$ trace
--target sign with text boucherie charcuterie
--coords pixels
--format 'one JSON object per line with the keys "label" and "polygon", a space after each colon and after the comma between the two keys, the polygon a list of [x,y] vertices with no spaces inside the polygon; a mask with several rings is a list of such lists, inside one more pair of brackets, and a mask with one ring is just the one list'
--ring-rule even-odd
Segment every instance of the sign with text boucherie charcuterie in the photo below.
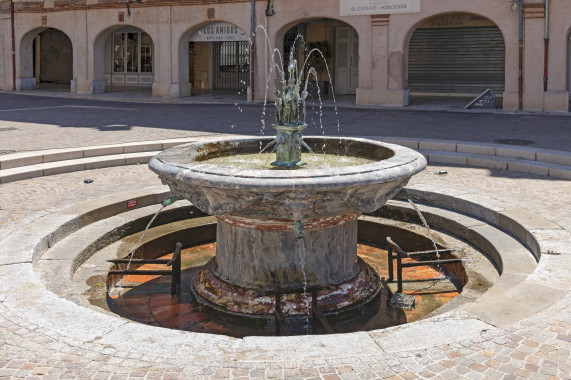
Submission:
{"label": "sign with text boucherie charcuterie", "polygon": [[340,16],[365,15],[385,14],[404,13],[416,13],[420,12],[420,0],[340,0]]}

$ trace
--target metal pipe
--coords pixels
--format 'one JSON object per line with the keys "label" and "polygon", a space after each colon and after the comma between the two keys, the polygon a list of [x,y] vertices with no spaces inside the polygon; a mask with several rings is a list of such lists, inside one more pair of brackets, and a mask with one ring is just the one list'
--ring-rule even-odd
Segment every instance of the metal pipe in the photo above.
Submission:
{"label": "metal pipe", "polygon": [[544,48],[544,91],[547,91],[548,87],[548,75],[549,53],[549,0],[545,0],[545,25]]}
{"label": "metal pipe", "polygon": [[12,74],[13,85],[12,90],[16,90],[16,67],[15,44],[15,17],[14,4],[13,0],[10,0],[10,7],[11,25],[11,29],[12,59]]}
{"label": "metal pipe", "polygon": [[256,32],[255,15],[255,0],[251,0],[251,34],[250,57],[250,92],[251,90],[250,100],[255,100],[255,66],[254,62],[255,58],[255,36]]}
{"label": "metal pipe", "polygon": [[523,57],[524,35],[524,0],[519,0],[519,75],[518,82],[519,86],[518,93],[518,109],[521,110],[523,109]]}

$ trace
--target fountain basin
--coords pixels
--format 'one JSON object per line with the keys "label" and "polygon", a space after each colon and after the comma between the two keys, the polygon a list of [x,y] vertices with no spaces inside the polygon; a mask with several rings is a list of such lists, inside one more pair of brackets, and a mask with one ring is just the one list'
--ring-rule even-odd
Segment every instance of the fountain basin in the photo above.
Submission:
{"label": "fountain basin", "polygon": [[297,170],[262,170],[236,169],[208,164],[208,158],[260,152],[261,148],[269,143],[272,138],[258,138],[223,140],[185,144],[165,151],[153,158],[149,165],[172,190],[188,199],[200,209],[212,215],[235,215],[273,219],[303,220],[359,212],[371,212],[379,208],[406,184],[409,178],[426,167],[426,160],[422,155],[409,148],[365,139],[347,138],[305,137],[304,140],[317,154],[321,153],[368,158],[377,161],[370,164],[323,169],[313,169],[307,166]]}
{"label": "fountain basin", "polygon": [[[336,287],[353,282],[363,269],[357,258],[357,219],[362,213],[376,211],[406,185],[410,177],[425,168],[426,160],[422,155],[408,148],[364,139],[344,138],[305,137],[305,141],[315,153],[366,158],[375,161],[361,165],[314,169],[305,167],[294,170],[272,170],[238,169],[210,164],[209,158],[255,153],[270,142],[270,138],[252,138],[193,143],[176,147],[161,153],[152,159],[149,166],[173,192],[187,199],[204,212],[216,216],[218,220],[216,258],[209,273],[201,278],[208,278],[208,286],[193,285],[197,298],[236,312],[235,307],[219,301],[200,290],[227,283],[237,299],[242,292],[278,293],[292,289]],[[363,284],[357,289],[353,288],[340,303],[349,306],[351,300],[372,299],[379,284]],[[254,306],[240,306],[241,311],[248,314]]]}

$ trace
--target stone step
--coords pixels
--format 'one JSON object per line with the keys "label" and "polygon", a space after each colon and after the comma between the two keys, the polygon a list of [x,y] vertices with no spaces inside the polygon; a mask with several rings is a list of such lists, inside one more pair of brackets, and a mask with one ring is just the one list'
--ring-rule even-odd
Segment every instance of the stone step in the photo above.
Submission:
{"label": "stone step", "polygon": [[156,141],[146,141],[125,143],[108,145],[55,149],[36,151],[29,151],[13,153],[0,156],[0,171],[19,167],[35,165],[45,163],[79,159],[112,155],[128,154],[145,152],[160,151],[182,144],[197,141],[199,138],[181,138]]}
{"label": "stone step", "polygon": [[[456,165],[466,167],[480,167],[541,175],[557,179],[571,180],[571,152],[559,151],[525,147],[517,147],[497,144],[391,137],[368,137],[366,138],[402,145],[419,151],[426,157],[429,164],[437,164]],[[195,138],[182,138],[158,141],[147,141],[121,144],[59,149],[29,152],[21,152],[0,156],[0,184],[39,177],[77,171],[142,163],[146,163],[155,155],[161,151],[178,145],[199,140]]]}
{"label": "stone step", "polygon": [[485,143],[460,141],[410,138],[396,137],[370,137],[366,137],[390,143],[401,145],[417,150],[422,150],[438,152],[449,152],[464,153],[478,155],[518,159],[555,164],[566,166],[571,166],[571,152],[546,149],[522,146],[517,146],[501,144]]}
{"label": "stone step", "polygon": [[455,165],[465,167],[478,167],[539,175],[560,179],[571,180],[571,166],[552,163],[514,158],[467,153],[443,151],[420,149],[419,152],[424,155],[430,165],[435,164]]}
{"label": "stone step", "polygon": [[149,162],[151,158],[161,151],[150,151],[145,152],[121,154],[75,159],[42,163],[16,167],[4,170],[0,170],[0,184],[39,177],[79,171],[104,168],[109,167],[140,164],[145,164]]}

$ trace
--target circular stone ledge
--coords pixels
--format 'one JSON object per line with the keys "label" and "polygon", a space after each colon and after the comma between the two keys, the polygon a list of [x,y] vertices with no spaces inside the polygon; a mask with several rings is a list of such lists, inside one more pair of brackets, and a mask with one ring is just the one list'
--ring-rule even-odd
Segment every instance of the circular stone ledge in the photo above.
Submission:
{"label": "circular stone ledge", "polygon": [[[553,281],[559,286],[551,287],[537,274],[537,270],[509,289],[492,288],[480,299],[489,303],[496,299],[496,310],[483,310],[483,302],[475,302],[464,310],[459,310],[403,326],[377,331],[325,336],[309,336],[278,338],[249,337],[240,340],[227,337],[167,330],[125,321],[119,318],[90,310],[58,297],[46,289],[32,271],[32,257],[40,257],[49,247],[49,234],[58,233],[62,236],[74,228],[64,229],[62,221],[73,219],[65,209],[31,223],[0,242],[0,275],[3,280],[0,284],[0,296],[2,307],[16,312],[19,316],[42,326],[47,326],[57,334],[87,342],[97,341],[101,344],[109,344],[120,350],[126,350],[152,356],[164,355],[182,357],[188,360],[209,360],[213,358],[233,360],[289,360],[314,358],[370,355],[384,352],[417,349],[465,339],[502,325],[501,321],[485,322],[487,318],[510,313],[519,319],[524,318],[556,302],[569,293],[569,272],[556,270],[550,256],[550,266],[542,270],[554,270]],[[528,231],[536,238],[541,252],[571,242],[569,231],[560,228]],[[167,192],[151,193],[154,198],[165,197]],[[81,206],[99,209],[92,206],[93,202],[87,202]],[[106,209],[104,205],[99,205],[100,210]],[[123,195],[123,201],[131,197]],[[119,194],[114,200],[122,199]],[[541,258],[539,268],[545,259]],[[441,189],[446,194],[448,189]]]}

